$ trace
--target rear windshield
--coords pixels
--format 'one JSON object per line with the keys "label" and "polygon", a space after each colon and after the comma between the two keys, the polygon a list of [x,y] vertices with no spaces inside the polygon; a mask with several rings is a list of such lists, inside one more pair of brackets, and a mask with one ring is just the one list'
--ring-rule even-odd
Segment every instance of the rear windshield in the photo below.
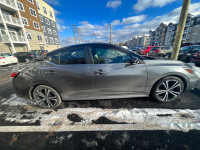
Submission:
{"label": "rear windshield", "polygon": [[158,47],[151,47],[151,50],[158,50],[160,48]]}
{"label": "rear windshield", "polygon": [[1,54],[0,55],[1,56],[13,56],[9,53],[3,53]]}

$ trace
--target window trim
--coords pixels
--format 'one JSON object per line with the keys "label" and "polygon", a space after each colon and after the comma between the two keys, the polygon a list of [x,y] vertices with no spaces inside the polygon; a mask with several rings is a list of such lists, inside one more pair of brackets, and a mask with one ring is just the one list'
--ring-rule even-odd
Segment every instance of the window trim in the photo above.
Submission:
{"label": "window trim", "polygon": [[34,4],[34,0],[32,0],[32,3],[30,0],[26,0],[32,4]]}
{"label": "window trim", "polygon": [[40,6],[39,2],[36,1],[36,5],[38,10],[40,10]]}
{"label": "window trim", "polygon": [[[19,10],[25,12],[25,9],[23,3],[22,3],[18,1],[17,0],[17,6]],[[21,4],[22,4],[23,8],[23,10],[19,9],[18,4],[18,3]]]}
{"label": "window trim", "polygon": [[39,15],[40,22],[44,22],[44,20],[43,16]]}
{"label": "window trim", "polygon": [[[21,17],[22,18],[22,22],[24,26],[29,26],[29,23],[27,18]],[[23,19],[27,21],[27,25],[23,23]]]}
{"label": "window trim", "polygon": [[[34,21],[33,20],[33,24],[34,28],[40,30],[40,25],[38,22]],[[36,28],[34,24],[34,23],[38,23],[39,27],[39,28]]]}
{"label": "window trim", "polygon": [[[46,14],[47,16],[48,12],[47,9],[44,5],[43,8],[43,13]],[[44,9],[45,7],[46,12],[47,13],[45,13]]]}
{"label": "window trim", "polygon": [[[29,11],[32,17],[33,16],[37,18],[37,14],[36,10],[30,7],[29,6]],[[36,16],[32,15],[31,13],[31,9],[35,11]]]}
{"label": "window trim", "polygon": [[[37,35],[37,38],[39,42],[42,42],[43,40],[41,35]],[[38,37],[41,37],[41,39],[40,41]]]}
{"label": "window trim", "polygon": [[28,33],[29,35],[30,33],[31,39],[30,38],[29,40],[27,36],[28,41],[33,39],[31,33],[30,32],[26,32],[26,37]]}

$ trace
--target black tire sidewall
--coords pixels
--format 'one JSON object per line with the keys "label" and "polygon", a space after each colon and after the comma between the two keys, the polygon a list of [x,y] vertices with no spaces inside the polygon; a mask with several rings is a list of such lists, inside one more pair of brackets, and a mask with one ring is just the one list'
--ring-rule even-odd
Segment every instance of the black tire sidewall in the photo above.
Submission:
{"label": "black tire sidewall", "polygon": [[[169,77],[165,77],[156,83],[156,84],[153,88],[151,94],[151,95],[153,98],[155,100],[159,102],[166,103],[172,102],[178,99],[179,97],[180,99],[180,97],[183,93],[184,89],[184,85],[183,81],[179,78],[174,76],[167,76]],[[165,81],[167,80],[177,80],[181,85],[181,92],[177,97],[172,99],[173,100],[167,101],[163,101],[159,99],[156,95],[156,91],[159,85]]]}

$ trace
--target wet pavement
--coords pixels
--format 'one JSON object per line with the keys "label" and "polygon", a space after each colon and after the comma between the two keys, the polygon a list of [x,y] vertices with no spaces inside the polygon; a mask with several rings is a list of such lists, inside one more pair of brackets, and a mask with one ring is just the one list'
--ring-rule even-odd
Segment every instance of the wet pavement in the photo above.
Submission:
{"label": "wet pavement", "polygon": [[[121,114],[136,111],[147,120],[155,119],[158,121],[164,117],[163,121],[166,120],[172,121],[180,123],[181,121],[187,123],[190,121],[198,126],[200,123],[199,119],[192,110],[196,110],[200,109],[200,90],[192,90],[188,93],[185,93],[178,101],[171,103],[159,103],[155,102],[150,98],[119,99],[109,100],[78,101],[64,102],[58,110],[46,110],[38,108],[35,104],[28,100],[21,99],[15,95],[10,77],[10,73],[13,67],[12,66],[0,67],[0,127],[22,127],[17,131],[12,130],[9,132],[0,132],[0,145],[1,149],[136,149],[156,149],[160,150],[169,149],[200,149],[200,131],[194,129],[187,131],[182,131],[180,126],[178,130],[175,128],[170,130],[170,128],[159,130],[160,126],[151,128],[157,130],[140,129],[136,125],[138,124],[137,120],[128,122],[127,115],[123,116]],[[65,123],[67,128],[68,127],[72,128],[73,126],[82,124],[87,125],[100,125],[93,128],[93,130],[87,127],[87,131],[84,131],[85,126],[83,126],[81,132],[81,125],[79,130],[74,129],[71,131],[63,130],[63,125],[59,132],[56,128]],[[44,124],[48,126],[52,124],[53,128],[43,132],[39,130],[31,131],[34,126],[39,127]],[[151,112],[154,108],[156,112],[150,113],[152,118],[148,118],[149,109]],[[109,128],[107,131],[105,125],[112,125],[113,129]],[[24,133],[23,131],[23,127],[30,126]],[[170,109],[171,113],[166,113],[164,109]],[[84,115],[81,111],[88,111],[89,113]],[[178,114],[181,116],[181,120],[177,119]],[[130,130],[127,129],[131,122]],[[51,120],[54,116],[57,120]],[[100,132],[95,128],[99,127]],[[67,114],[65,111],[71,112]],[[132,129],[136,126],[135,130]],[[172,115],[175,118],[171,118]]]}

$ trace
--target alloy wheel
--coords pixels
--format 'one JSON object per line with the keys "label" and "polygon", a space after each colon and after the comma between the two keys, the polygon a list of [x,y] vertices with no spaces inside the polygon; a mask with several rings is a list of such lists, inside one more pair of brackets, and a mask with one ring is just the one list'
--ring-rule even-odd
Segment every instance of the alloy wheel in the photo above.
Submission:
{"label": "alloy wheel", "polygon": [[156,90],[156,95],[159,100],[164,102],[168,102],[171,101],[179,96],[182,92],[182,87],[181,83],[177,80],[168,80],[164,81],[160,84]]}
{"label": "alloy wheel", "polygon": [[47,86],[43,86],[38,88],[34,91],[34,94],[33,92],[34,98],[35,100],[38,105],[44,108],[52,108],[58,104],[59,100],[58,101],[59,97],[57,95],[56,91],[55,91],[51,88],[50,88]]}

